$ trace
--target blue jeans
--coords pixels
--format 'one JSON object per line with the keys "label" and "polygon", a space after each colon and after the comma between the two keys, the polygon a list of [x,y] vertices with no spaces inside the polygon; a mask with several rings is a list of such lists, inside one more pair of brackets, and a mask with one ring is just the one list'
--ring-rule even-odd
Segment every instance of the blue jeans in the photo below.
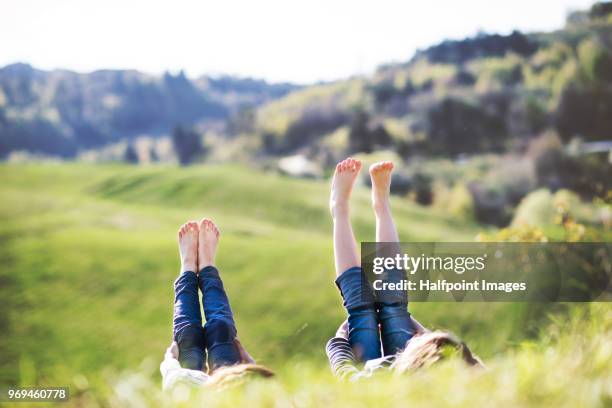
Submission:
{"label": "blue jeans", "polygon": [[[240,354],[234,342],[237,332],[230,305],[217,269],[211,266],[202,269],[198,275],[191,271],[183,272],[175,282],[175,295],[173,325],[173,336],[179,347],[179,361],[183,367],[202,371],[206,351],[209,370],[213,370],[222,366],[233,365],[240,362]],[[198,286],[202,293],[202,302],[206,323],[202,328],[202,319],[198,297]]]}
{"label": "blue jeans", "polygon": [[384,355],[391,355],[404,348],[406,344],[414,334],[414,329],[407,308],[407,301],[403,301],[391,303],[385,302],[376,302],[369,283],[362,271],[362,267],[352,267],[345,271],[335,280],[344,300],[344,305],[348,313],[348,339],[356,358],[361,361],[365,361],[381,357],[381,337]]}

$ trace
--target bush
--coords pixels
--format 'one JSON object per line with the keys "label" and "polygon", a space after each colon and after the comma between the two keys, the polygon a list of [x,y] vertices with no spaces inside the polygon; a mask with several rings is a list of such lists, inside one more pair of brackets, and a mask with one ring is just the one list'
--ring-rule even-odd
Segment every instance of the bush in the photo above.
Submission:
{"label": "bush", "polygon": [[413,197],[416,202],[422,205],[430,205],[433,200],[432,184],[433,180],[431,176],[424,173],[418,172],[413,175],[412,182],[412,189],[414,197]]}
{"label": "bush", "polygon": [[205,152],[201,137],[197,132],[192,129],[181,126],[177,126],[172,133],[172,138],[173,146],[180,164],[184,165],[188,164],[197,156]]}
{"label": "bush", "polygon": [[428,112],[427,120],[429,132],[428,148],[432,153],[456,155],[463,153],[474,153],[499,150],[503,145],[506,135],[506,127],[502,117],[490,114],[481,108],[456,99],[447,98]]}
{"label": "bush", "polygon": [[498,186],[494,186],[481,182],[471,182],[468,187],[473,198],[474,204],[474,213],[475,217],[478,222],[500,226],[507,225],[511,218],[512,208],[508,202],[505,192]]}
{"label": "bush", "polygon": [[131,164],[136,164],[140,161],[139,160],[138,154],[133,144],[132,143],[128,143],[125,150],[124,155],[124,161]]}
{"label": "bush", "polygon": [[556,114],[555,123],[557,130],[564,140],[569,141],[572,137],[579,136],[589,141],[604,140],[610,139],[610,129],[612,129],[612,93],[607,86],[599,86],[595,85],[582,88],[573,84],[565,88],[562,92],[558,109]]}
{"label": "bush", "polygon": [[578,56],[580,65],[581,73],[584,77],[584,80],[590,83],[607,82],[612,81],[612,56],[609,52],[594,41],[594,40],[583,40],[578,47]]}
{"label": "bush", "polygon": [[539,189],[526,196],[521,202],[517,208],[513,219],[511,225],[515,227],[526,225],[534,227],[541,227],[550,225],[554,223],[553,197],[549,190],[545,189]]}
{"label": "bush", "polygon": [[440,182],[434,184],[434,205],[438,208],[449,214],[462,220],[473,220],[475,217],[474,212],[474,202],[471,193],[464,183],[457,183],[450,189]]}
{"label": "bush", "polygon": [[578,174],[577,164],[574,159],[567,155],[563,148],[562,143],[557,134],[553,132],[547,132],[531,142],[527,154],[533,159],[537,186],[555,191],[562,188],[571,188],[575,185],[575,181]]}
{"label": "bush", "polygon": [[298,148],[311,144],[326,134],[338,128],[346,123],[348,119],[346,113],[338,110],[331,110],[323,108],[309,108],[303,112],[299,118],[290,124],[281,142],[281,152],[288,152],[294,151]]}
{"label": "bush", "polygon": [[360,152],[369,153],[373,152],[375,148],[389,146],[393,140],[382,124],[371,121],[368,113],[363,110],[359,109],[354,113],[349,132],[349,144],[348,149],[350,153],[358,153]]}
{"label": "bush", "polygon": [[554,133],[549,132],[532,141],[528,149],[528,155],[534,162],[537,185],[554,191],[565,188],[577,192],[582,198],[589,199],[596,197],[605,198],[611,188],[609,175],[612,170],[612,166],[608,160],[607,153],[600,157],[593,154],[585,154],[580,151],[581,142],[577,140],[577,151],[570,155],[564,148],[558,136]]}

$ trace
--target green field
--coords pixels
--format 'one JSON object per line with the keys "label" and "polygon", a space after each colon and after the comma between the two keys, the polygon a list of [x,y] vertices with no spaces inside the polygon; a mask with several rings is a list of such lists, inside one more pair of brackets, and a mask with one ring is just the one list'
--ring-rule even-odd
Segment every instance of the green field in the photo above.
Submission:
{"label": "green field", "polygon": [[[222,232],[218,262],[236,317],[240,339],[254,357],[278,372],[278,379],[261,383],[255,382],[223,392],[204,392],[191,397],[222,405],[317,406],[334,403],[350,406],[401,404],[411,400],[422,405],[493,404],[503,406],[550,404],[562,406],[609,405],[612,401],[612,307],[607,304],[590,305],[462,304],[411,304],[411,312],[428,327],[449,329],[464,339],[489,365],[485,372],[474,372],[450,362],[408,377],[381,376],[360,385],[335,383],[328,372],[323,347],[344,316],[333,278],[331,224],[327,208],[328,182],[296,180],[241,167],[209,166],[182,168],[157,166],[145,167],[62,164],[14,165],[0,165],[0,357],[0,384],[43,385],[70,385],[75,403],[108,406],[146,406],[164,403],[157,366],[171,338],[172,283],[179,271],[175,232],[182,222],[207,216],[215,219]],[[461,221],[401,199],[392,201],[402,241],[471,241],[484,227]],[[354,201],[354,223],[358,240],[373,240],[374,228],[367,189],[358,187]]]}

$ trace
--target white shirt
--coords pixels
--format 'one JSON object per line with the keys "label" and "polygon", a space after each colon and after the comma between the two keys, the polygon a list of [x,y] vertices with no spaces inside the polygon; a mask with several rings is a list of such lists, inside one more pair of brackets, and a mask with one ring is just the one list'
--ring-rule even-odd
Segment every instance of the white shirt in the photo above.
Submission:
{"label": "white shirt", "polygon": [[171,389],[178,384],[185,384],[191,386],[198,387],[207,383],[210,376],[202,371],[182,368],[178,360],[168,355],[166,355],[160,366],[160,370],[162,377],[162,387],[163,391]]}

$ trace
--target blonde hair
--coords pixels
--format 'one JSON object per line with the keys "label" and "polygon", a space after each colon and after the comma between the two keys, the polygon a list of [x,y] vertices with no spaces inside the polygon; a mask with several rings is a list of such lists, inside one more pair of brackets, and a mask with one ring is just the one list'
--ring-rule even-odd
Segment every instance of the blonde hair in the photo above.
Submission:
{"label": "blonde hair", "polygon": [[445,349],[450,348],[459,352],[462,360],[471,366],[475,366],[484,367],[482,361],[470,351],[467,345],[451,333],[440,331],[435,331],[417,335],[411,339],[404,350],[400,352],[391,367],[394,372],[398,374],[402,374],[408,371],[429,366],[440,360],[445,358]]}
{"label": "blonde hair", "polygon": [[274,377],[274,372],[267,368],[261,365],[248,363],[250,364],[240,364],[221,367],[215,370],[210,376],[206,384],[207,386],[216,387],[224,387],[230,385],[238,384],[244,381],[249,377],[253,376],[257,376],[265,378]]}

